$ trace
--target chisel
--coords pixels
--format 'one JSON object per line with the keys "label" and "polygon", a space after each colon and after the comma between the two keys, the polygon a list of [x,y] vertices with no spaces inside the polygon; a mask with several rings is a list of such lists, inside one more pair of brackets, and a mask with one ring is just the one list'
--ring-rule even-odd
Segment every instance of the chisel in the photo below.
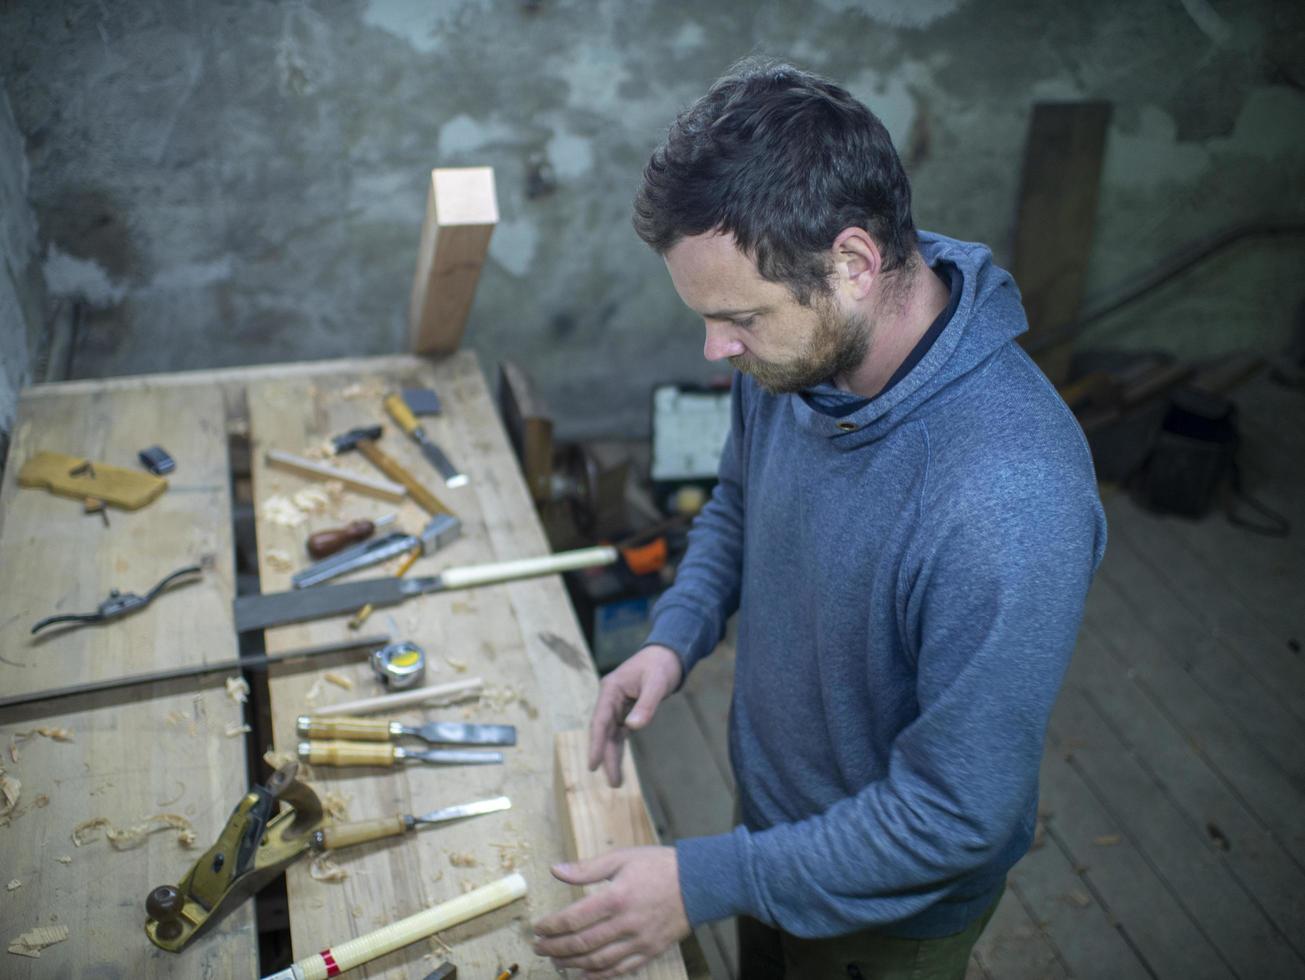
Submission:
{"label": "chisel", "polygon": [[517,738],[516,726],[497,724],[475,724],[451,722],[431,722],[418,726],[405,726],[400,723],[376,719],[342,716],[325,718],[300,715],[297,721],[297,732],[301,737],[309,739],[338,739],[373,742],[389,742],[403,736],[416,737],[432,744],[481,745],[515,745]]}
{"label": "chisel", "polygon": [[396,604],[412,597],[434,592],[452,590],[517,580],[613,563],[619,558],[618,550],[608,545],[538,557],[480,565],[448,568],[436,576],[412,578],[387,577],[278,593],[246,595],[234,599],[234,618],[237,631],[242,632],[353,612],[369,602],[377,608]]}
{"label": "chisel", "polygon": [[501,764],[504,758],[502,752],[490,751],[439,749],[411,750],[389,744],[377,744],[365,742],[331,741],[312,741],[298,743],[298,757],[309,764],[334,767],[367,766],[393,767],[401,761],[418,761],[438,765],[458,765]]}
{"label": "chisel", "polygon": [[436,469],[444,479],[448,488],[456,488],[467,484],[469,478],[459,471],[440,448],[431,440],[413,413],[400,395],[392,392],[384,398],[383,403],[386,410],[398,426],[416,442],[427,459]]}
{"label": "chisel", "polygon": [[505,810],[511,807],[510,799],[504,795],[495,798],[443,808],[421,816],[401,815],[351,823],[329,825],[314,832],[311,838],[311,846],[317,850],[328,850],[400,835],[417,829],[419,825],[432,825],[472,816]]}

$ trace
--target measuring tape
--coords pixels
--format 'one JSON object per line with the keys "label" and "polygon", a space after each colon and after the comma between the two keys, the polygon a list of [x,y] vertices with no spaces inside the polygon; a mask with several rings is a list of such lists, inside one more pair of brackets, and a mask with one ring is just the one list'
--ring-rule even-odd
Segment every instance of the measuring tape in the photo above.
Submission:
{"label": "measuring tape", "polygon": [[412,687],[420,681],[424,674],[426,660],[424,651],[414,643],[405,641],[385,646],[371,654],[371,666],[382,682],[390,689],[400,690]]}

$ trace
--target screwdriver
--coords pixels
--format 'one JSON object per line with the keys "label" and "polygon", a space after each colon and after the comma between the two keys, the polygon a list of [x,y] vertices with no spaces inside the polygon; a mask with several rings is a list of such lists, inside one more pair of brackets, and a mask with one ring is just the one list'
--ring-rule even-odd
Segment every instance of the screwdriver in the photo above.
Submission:
{"label": "screwdriver", "polygon": [[340,767],[357,766],[377,766],[392,767],[403,761],[412,760],[441,765],[480,764],[498,764],[503,762],[503,752],[493,751],[441,749],[418,750],[406,749],[392,744],[342,741],[305,741],[298,744],[298,755],[300,759],[313,765]]}
{"label": "screwdriver", "polygon": [[392,513],[373,520],[356,520],[344,527],[317,532],[311,535],[307,541],[307,552],[315,559],[321,559],[340,550],[346,546],[366,540],[380,527],[391,524],[396,516]]}
{"label": "screwdriver", "polygon": [[474,724],[455,722],[431,722],[418,726],[408,726],[379,719],[343,716],[325,717],[300,716],[297,720],[297,732],[302,737],[310,739],[342,739],[355,741],[388,742],[403,736],[412,736],[433,744],[490,745],[515,745],[517,740],[516,728],[512,725],[490,724]]}
{"label": "screwdriver", "polygon": [[443,808],[421,816],[401,815],[351,823],[329,825],[312,833],[311,844],[315,850],[324,850],[343,847],[399,835],[417,829],[419,825],[437,824],[467,817],[509,809],[511,805],[510,799],[504,795],[495,798]]}

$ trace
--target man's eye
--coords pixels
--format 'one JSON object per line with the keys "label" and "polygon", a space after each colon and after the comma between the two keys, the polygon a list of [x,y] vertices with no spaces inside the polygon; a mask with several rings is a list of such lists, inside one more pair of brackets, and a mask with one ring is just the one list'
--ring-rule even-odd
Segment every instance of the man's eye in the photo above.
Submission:
{"label": "man's eye", "polygon": [[749,329],[754,323],[757,317],[754,316],[734,321],[734,323],[738,328]]}

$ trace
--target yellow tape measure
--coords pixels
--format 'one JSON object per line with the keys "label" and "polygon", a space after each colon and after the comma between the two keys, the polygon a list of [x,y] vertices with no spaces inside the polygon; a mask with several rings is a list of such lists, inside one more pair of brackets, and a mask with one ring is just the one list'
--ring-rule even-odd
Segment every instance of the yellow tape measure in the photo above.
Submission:
{"label": "yellow tape measure", "polygon": [[386,646],[372,653],[371,662],[373,669],[384,684],[391,689],[400,690],[416,685],[424,675],[426,659],[424,651],[414,643],[405,641]]}

